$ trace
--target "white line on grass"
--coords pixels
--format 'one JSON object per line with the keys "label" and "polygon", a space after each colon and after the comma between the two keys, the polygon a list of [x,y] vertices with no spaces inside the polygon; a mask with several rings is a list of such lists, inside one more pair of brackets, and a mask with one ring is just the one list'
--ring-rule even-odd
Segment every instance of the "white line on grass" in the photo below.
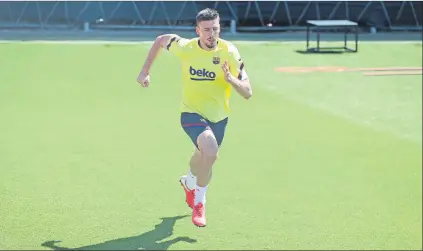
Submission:
{"label": "white line on grass", "polygon": [[[145,44],[151,44],[155,41],[125,41],[103,40],[30,40],[24,41],[26,40],[0,40],[0,43],[4,44],[5,43],[17,43],[40,44],[94,44],[92,45],[101,44],[126,44],[130,45]],[[231,40],[231,42],[239,44],[278,44],[282,43],[287,44],[294,44],[305,42],[304,40],[292,41],[276,41],[272,40],[266,41],[260,41],[238,40]],[[384,44],[422,44],[422,41],[412,41],[406,40],[408,41],[359,41],[359,43]],[[327,43],[339,43],[343,41],[321,41]]]}

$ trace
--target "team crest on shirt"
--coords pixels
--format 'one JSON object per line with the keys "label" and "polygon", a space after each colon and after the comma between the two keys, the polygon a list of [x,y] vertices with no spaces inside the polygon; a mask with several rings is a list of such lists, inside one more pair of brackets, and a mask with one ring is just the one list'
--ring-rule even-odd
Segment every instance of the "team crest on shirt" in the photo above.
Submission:
{"label": "team crest on shirt", "polygon": [[213,63],[215,64],[219,64],[220,62],[220,57],[213,57]]}

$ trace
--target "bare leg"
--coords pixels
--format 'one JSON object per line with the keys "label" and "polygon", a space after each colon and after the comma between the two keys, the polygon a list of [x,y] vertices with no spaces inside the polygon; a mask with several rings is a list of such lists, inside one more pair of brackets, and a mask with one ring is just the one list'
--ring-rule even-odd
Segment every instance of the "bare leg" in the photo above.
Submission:
{"label": "bare leg", "polygon": [[[196,148],[190,161],[190,169],[187,175],[187,179],[186,184],[189,189],[195,189],[197,184],[197,177],[199,170],[201,173],[201,170],[203,166],[203,160],[201,154],[201,152],[197,149]],[[212,169],[211,169],[207,180],[206,183],[209,184],[211,180],[212,176]]]}
{"label": "bare leg", "polygon": [[197,166],[201,168],[195,170],[197,173],[197,177],[195,201],[194,203],[195,205],[199,203],[205,204],[205,196],[211,177],[212,169],[214,164],[217,159],[218,151],[218,145],[215,136],[211,130],[206,130],[198,136],[197,143],[199,147],[201,156],[200,160],[201,165]]}
{"label": "bare leg", "polygon": [[218,145],[215,136],[211,130],[206,130],[200,134],[197,140],[197,143],[199,147],[201,152],[202,166],[198,171],[197,178],[197,186],[204,187],[208,185],[210,181],[210,176],[212,168],[214,164],[217,159],[218,151]]}
{"label": "bare leg", "polygon": [[186,176],[186,186],[189,190],[193,190],[196,188],[197,180],[197,176],[199,172],[201,172],[202,167],[203,165],[202,163],[201,152],[196,148],[192,156],[189,165],[190,163],[190,170],[189,170],[187,175]]}
{"label": "bare leg", "polygon": [[198,175],[198,171],[201,169],[202,165],[201,152],[196,148],[191,158],[190,163],[190,170],[193,175],[196,176]]}

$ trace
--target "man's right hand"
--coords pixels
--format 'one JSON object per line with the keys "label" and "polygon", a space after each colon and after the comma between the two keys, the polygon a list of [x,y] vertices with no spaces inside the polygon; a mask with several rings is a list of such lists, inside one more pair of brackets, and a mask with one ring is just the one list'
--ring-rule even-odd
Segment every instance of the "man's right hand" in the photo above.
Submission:
{"label": "man's right hand", "polygon": [[140,84],[141,84],[142,87],[147,88],[149,86],[150,82],[150,78],[149,73],[145,73],[144,71],[141,71],[137,78],[137,82]]}
{"label": "man's right hand", "polygon": [[174,37],[174,39],[180,39],[180,37],[174,34],[165,34],[157,37],[150,50],[148,54],[147,58],[141,71],[137,78],[137,82],[143,87],[145,88],[149,87],[150,81],[149,71],[159,52],[162,48],[166,48],[171,37]]}

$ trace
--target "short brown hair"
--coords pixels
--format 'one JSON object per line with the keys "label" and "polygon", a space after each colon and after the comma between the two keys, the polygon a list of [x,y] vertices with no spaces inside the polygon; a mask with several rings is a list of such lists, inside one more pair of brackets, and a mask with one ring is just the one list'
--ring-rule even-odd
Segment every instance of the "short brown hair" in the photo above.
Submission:
{"label": "short brown hair", "polygon": [[197,24],[202,21],[209,21],[217,19],[219,17],[219,13],[215,10],[210,8],[207,8],[202,10],[197,14],[196,19],[196,24]]}

